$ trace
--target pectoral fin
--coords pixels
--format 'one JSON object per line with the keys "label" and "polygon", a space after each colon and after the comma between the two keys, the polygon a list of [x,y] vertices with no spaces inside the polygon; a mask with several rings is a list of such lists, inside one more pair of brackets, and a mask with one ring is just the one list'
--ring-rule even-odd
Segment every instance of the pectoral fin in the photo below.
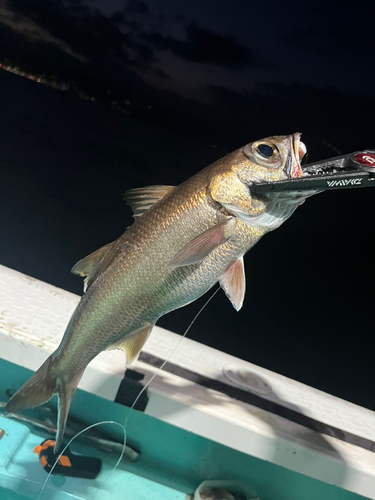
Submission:
{"label": "pectoral fin", "polygon": [[181,267],[197,263],[203,260],[208,254],[227,241],[231,235],[231,230],[236,221],[232,219],[229,219],[223,223],[211,228],[195,238],[179,251],[171,260],[169,264],[172,267]]}
{"label": "pectoral fin", "polygon": [[246,285],[244,268],[243,257],[237,260],[229,267],[220,280],[220,284],[235,309],[238,311],[242,308],[244,298]]}
{"label": "pectoral fin", "polygon": [[142,329],[138,331],[133,335],[127,338],[122,342],[111,346],[110,349],[122,349],[125,351],[126,359],[126,367],[130,366],[137,358],[143,346],[147,340],[152,330],[154,325],[148,325]]}

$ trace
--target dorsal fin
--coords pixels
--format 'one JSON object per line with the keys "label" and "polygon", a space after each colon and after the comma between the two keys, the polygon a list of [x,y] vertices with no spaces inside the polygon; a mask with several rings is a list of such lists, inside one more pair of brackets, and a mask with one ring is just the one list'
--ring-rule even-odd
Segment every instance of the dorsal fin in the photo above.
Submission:
{"label": "dorsal fin", "polygon": [[85,277],[84,284],[84,289],[86,290],[88,280],[99,264],[113,243],[109,243],[90,254],[76,263],[71,270],[72,273]]}
{"label": "dorsal fin", "polygon": [[129,190],[125,192],[124,198],[126,202],[131,208],[133,212],[133,218],[136,219],[142,215],[146,211],[172,190],[173,190],[175,186],[156,185],[154,186],[149,186],[141,188],[137,188]]}

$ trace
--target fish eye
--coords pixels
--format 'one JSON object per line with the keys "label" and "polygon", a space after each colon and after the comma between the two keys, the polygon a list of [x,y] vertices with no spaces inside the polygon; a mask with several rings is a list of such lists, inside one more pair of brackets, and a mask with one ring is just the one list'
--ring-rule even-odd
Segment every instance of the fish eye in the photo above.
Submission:
{"label": "fish eye", "polygon": [[249,160],[259,164],[268,168],[278,168],[280,163],[280,153],[278,147],[270,141],[266,140],[263,140],[250,143],[244,147],[244,153],[248,158]]}
{"label": "fish eye", "polygon": [[263,143],[262,143],[258,145],[257,144],[256,150],[262,157],[266,158],[270,158],[273,156],[274,152],[274,148],[267,144]]}

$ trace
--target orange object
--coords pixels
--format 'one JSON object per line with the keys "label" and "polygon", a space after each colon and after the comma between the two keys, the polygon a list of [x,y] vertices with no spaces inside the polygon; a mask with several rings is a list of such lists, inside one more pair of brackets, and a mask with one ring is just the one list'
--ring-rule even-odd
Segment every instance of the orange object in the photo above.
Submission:
{"label": "orange object", "polygon": [[39,455],[42,450],[45,450],[52,446],[54,446],[56,442],[53,440],[46,440],[46,441],[42,443],[42,445],[35,446],[33,452]]}
{"label": "orange object", "polygon": [[40,445],[36,446],[35,445],[33,452],[34,453],[38,455],[39,455],[42,450],[42,446]]}
{"label": "orange object", "polygon": [[62,455],[59,459],[60,464],[65,467],[71,467],[72,465],[70,460],[68,456],[64,455]]}
{"label": "orange object", "polygon": [[91,479],[95,479],[100,472],[102,464],[100,459],[92,457],[73,454],[67,447],[64,451],[64,454],[60,456],[59,452],[55,453],[54,448],[56,441],[51,439],[48,439],[39,445],[34,447],[34,451],[39,457],[40,463],[45,471],[53,474],[57,474],[65,476],[76,477]]}

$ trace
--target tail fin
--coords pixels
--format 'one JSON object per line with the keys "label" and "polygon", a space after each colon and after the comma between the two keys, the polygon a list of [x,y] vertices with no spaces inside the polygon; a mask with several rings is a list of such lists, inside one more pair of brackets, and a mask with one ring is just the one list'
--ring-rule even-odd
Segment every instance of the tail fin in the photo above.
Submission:
{"label": "tail fin", "polygon": [[79,382],[84,372],[77,374],[74,378],[72,378],[68,381],[62,379],[58,379],[57,388],[57,392],[59,400],[57,425],[56,442],[54,448],[55,454],[59,451],[63,442],[63,438],[71,403],[77,388]]}
{"label": "tail fin", "polygon": [[6,409],[9,412],[18,412],[22,410],[32,408],[40,405],[48,401],[56,392],[56,377],[51,376],[51,367],[52,361],[50,356],[44,363],[26,383],[12,396],[7,404]]}
{"label": "tail fin", "polygon": [[66,378],[58,376],[54,369],[58,359],[54,360],[51,355],[45,362],[25,384],[11,397],[6,406],[6,411],[13,413],[39,406],[46,402],[56,393],[59,398],[59,404],[55,452],[57,452],[61,446],[71,401],[74,395],[82,374],[77,375],[72,379],[66,380]]}

